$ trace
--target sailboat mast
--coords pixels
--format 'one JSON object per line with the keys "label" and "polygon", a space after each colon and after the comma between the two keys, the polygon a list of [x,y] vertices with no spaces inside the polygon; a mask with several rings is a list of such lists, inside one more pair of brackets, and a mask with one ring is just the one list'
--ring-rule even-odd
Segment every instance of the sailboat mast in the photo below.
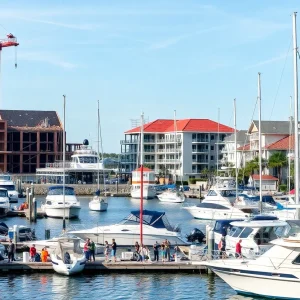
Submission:
{"label": "sailboat mast", "polygon": [[288,190],[290,193],[291,187],[291,145],[292,127],[292,96],[290,96],[290,108],[289,125],[289,141],[288,162]]}
{"label": "sailboat mast", "polygon": [[[99,105],[99,101],[98,99],[98,103],[97,118],[97,123],[98,127],[97,129],[98,133],[97,140],[98,140],[97,145],[98,161],[98,165],[97,163],[98,168],[97,177],[97,188],[99,192],[100,186],[100,169],[99,171],[100,163],[99,165],[100,155],[99,157],[100,151],[99,147],[100,139],[100,118]],[[102,157],[102,166],[103,164],[103,155]],[[103,180],[105,181],[104,177],[103,175]]]}
{"label": "sailboat mast", "polygon": [[63,100],[64,98],[63,105],[63,207],[64,205],[63,214],[63,231],[65,231],[66,227],[66,222],[65,217],[66,219],[65,212],[65,157],[66,137],[65,124],[65,120],[66,100],[66,95],[63,95]]}
{"label": "sailboat mast", "polygon": [[220,108],[218,108],[218,125],[217,140],[216,146],[217,148],[216,155],[217,153],[217,161],[216,165],[217,169],[216,175],[218,176],[219,168],[219,134],[220,118]]}
{"label": "sailboat mast", "polygon": [[175,148],[174,150],[175,156],[174,165],[175,185],[176,183],[176,179],[177,163],[177,134],[176,117],[176,110],[174,110],[174,144]]}
{"label": "sailboat mast", "polygon": [[141,117],[141,122],[140,133],[141,137],[140,142],[140,149],[141,147],[140,153],[141,157],[140,155],[140,183],[141,181],[140,188],[140,244],[142,248],[143,242],[143,185],[144,187],[143,180],[143,168],[144,158],[143,160],[144,152],[144,128],[144,115],[142,112]]}
{"label": "sailboat mast", "polygon": [[260,78],[261,73],[258,73],[258,94],[259,118],[259,186],[260,204],[260,213],[262,213],[262,148],[261,129],[261,76]]}
{"label": "sailboat mast", "polygon": [[237,133],[236,116],[236,99],[234,99],[234,125],[235,137],[234,146],[235,152],[234,150],[235,156],[235,174],[236,196],[236,200],[238,197],[238,174],[237,157]]}
{"label": "sailboat mast", "polygon": [[[295,171],[295,203],[299,205],[299,151],[299,147],[298,126],[298,73],[297,58],[298,60],[297,54],[298,50],[297,45],[297,39],[296,18],[297,14],[295,11],[293,14],[293,47],[294,75],[294,121],[295,127],[294,131],[295,143],[294,165]],[[296,212],[296,219],[299,219],[299,210],[297,207]]]}

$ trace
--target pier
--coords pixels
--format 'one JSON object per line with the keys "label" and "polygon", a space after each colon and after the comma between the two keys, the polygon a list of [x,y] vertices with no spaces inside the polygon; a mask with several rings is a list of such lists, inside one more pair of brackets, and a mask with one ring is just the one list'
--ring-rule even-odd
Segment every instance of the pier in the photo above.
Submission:
{"label": "pier", "polygon": [[[169,262],[147,262],[125,261],[110,262],[106,262],[101,258],[96,258],[96,262],[87,262],[85,267],[83,273],[104,273],[121,272],[125,273],[144,272],[159,272],[196,273],[207,273],[207,269],[205,266],[197,265],[193,265],[191,261]],[[0,264],[0,274],[7,273],[25,273],[48,272],[55,272],[52,267],[52,262],[41,263],[43,262],[28,262],[18,261],[11,263],[7,263],[7,261],[2,261]]]}

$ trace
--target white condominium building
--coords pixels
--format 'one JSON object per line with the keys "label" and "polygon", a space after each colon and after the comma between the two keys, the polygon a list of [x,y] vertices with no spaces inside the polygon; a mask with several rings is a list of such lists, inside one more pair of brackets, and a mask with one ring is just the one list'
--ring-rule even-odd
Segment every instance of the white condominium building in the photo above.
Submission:
{"label": "white condominium building", "polygon": [[[198,178],[204,169],[216,169],[218,164],[221,164],[223,143],[225,137],[233,133],[234,129],[225,125],[218,123],[208,119],[188,119],[176,120],[176,126],[174,120],[168,119],[158,119],[144,125],[144,139],[143,143],[144,151],[144,165],[154,170],[157,174],[161,172],[165,172],[172,176],[174,180],[186,180],[190,178]],[[121,141],[121,157],[122,171],[129,173],[137,167],[140,163],[140,127],[136,127],[125,132],[125,139]]]}

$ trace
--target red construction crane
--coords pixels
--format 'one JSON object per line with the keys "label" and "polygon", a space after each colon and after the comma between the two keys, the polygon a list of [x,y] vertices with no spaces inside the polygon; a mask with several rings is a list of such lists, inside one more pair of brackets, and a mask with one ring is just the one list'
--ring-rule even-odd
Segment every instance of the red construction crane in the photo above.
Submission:
{"label": "red construction crane", "polygon": [[[8,35],[7,33],[7,38],[5,39],[0,39],[0,64],[1,62],[1,54],[2,48],[15,46],[15,47],[19,45],[19,42],[18,44],[17,39],[13,34],[9,33]],[[15,51],[15,68],[17,68],[17,56]]]}

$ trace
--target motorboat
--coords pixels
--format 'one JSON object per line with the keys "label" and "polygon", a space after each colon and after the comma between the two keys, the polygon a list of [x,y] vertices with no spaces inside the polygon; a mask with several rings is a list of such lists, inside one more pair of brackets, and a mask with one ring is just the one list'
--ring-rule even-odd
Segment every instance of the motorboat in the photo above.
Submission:
{"label": "motorboat", "polygon": [[246,206],[239,205],[238,207],[235,203],[236,197],[236,192],[231,188],[224,187],[222,188],[213,188],[209,190],[206,196],[202,202],[196,205],[182,207],[185,209],[196,219],[210,220],[223,219],[235,219],[239,218],[244,219],[258,213],[258,206]]}
{"label": "motorboat", "polygon": [[53,186],[49,187],[48,193],[46,197],[46,200],[44,204],[42,204],[41,208],[45,213],[48,217],[63,218],[77,218],[79,215],[81,207],[79,202],[76,197],[75,192],[73,187],[65,186],[65,188],[59,184],[58,186]]}
{"label": "motorboat", "polygon": [[107,211],[108,205],[108,203],[106,197],[104,197],[100,196],[100,192],[96,191],[96,195],[93,198],[89,203],[89,209],[93,211]]}
{"label": "motorboat", "polygon": [[191,264],[205,265],[221,278],[238,293],[247,295],[281,299],[299,299],[300,277],[300,232],[285,238],[277,239],[271,242],[273,246],[259,257],[255,259],[226,259],[210,260],[199,262],[194,262]]}
{"label": "motorboat", "polygon": [[82,272],[85,266],[86,262],[86,258],[84,254],[83,250],[80,246],[81,239],[75,238],[62,237],[62,238],[57,239],[57,245],[54,251],[50,255],[53,268],[57,273],[65,275],[71,275],[76,274]]}
{"label": "motorboat", "polygon": [[226,252],[228,256],[235,256],[235,248],[238,241],[241,240],[242,249],[242,253],[241,253],[244,257],[253,258],[260,255],[266,251],[273,246],[270,242],[282,236],[284,230],[287,226],[287,222],[279,220],[276,217],[260,215],[253,218],[247,219],[243,221],[236,221],[229,223],[232,227],[226,236]]}
{"label": "motorboat", "polygon": [[172,190],[168,190],[158,195],[157,196],[158,199],[163,202],[176,203],[183,203],[185,200],[185,196],[183,191],[182,190],[178,190],[174,189]]}
{"label": "motorboat", "polygon": [[[151,199],[155,198],[157,191],[156,192],[155,181],[155,172],[147,167],[143,167],[143,199]],[[131,197],[135,199],[140,199],[141,197],[141,167],[133,171],[132,172],[132,180],[131,193]]]}
{"label": "motorboat", "polygon": [[12,179],[11,175],[7,174],[0,174],[0,188],[5,189],[8,191],[9,201],[11,203],[18,203],[18,193],[16,189],[15,185]]}
{"label": "motorboat", "polygon": [[[21,242],[32,241],[36,240],[35,230],[29,226],[25,225],[15,225],[13,226],[8,228],[7,235],[7,239],[13,239],[17,241],[17,242]],[[5,230],[4,225],[3,226],[2,224],[3,230]],[[4,224],[6,223],[1,223]],[[15,236],[16,234],[16,238]]]}
{"label": "motorboat", "polygon": [[5,217],[10,209],[10,204],[9,197],[7,189],[1,188],[0,189],[0,217]]}
{"label": "motorboat", "polygon": [[[128,216],[119,223],[113,225],[103,226],[99,226],[88,229],[79,229],[72,225],[73,229],[69,230],[68,232],[84,239],[88,238],[92,239],[95,243],[102,244],[106,241],[110,241],[114,238],[118,246],[133,246],[140,238],[140,211],[136,210],[131,212]],[[177,226],[171,226],[164,212],[153,211],[147,210],[143,210],[143,241],[144,245],[151,246],[157,241],[162,241],[166,239],[173,245],[184,245],[188,244],[181,235],[180,228]]]}

